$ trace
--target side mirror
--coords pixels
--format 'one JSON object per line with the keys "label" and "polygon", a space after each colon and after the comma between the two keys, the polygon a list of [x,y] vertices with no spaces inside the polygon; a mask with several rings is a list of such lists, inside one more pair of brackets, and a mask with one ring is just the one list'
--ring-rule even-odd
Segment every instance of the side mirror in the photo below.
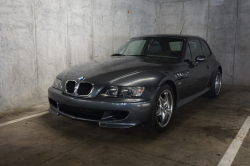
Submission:
{"label": "side mirror", "polygon": [[195,58],[196,62],[204,62],[206,60],[206,56],[202,55],[200,55]]}

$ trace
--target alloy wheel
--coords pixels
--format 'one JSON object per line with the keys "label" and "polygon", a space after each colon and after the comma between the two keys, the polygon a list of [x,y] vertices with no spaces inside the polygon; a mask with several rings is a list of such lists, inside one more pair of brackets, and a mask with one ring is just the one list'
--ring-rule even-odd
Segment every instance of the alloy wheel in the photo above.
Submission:
{"label": "alloy wheel", "polygon": [[164,127],[169,123],[173,110],[173,98],[171,92],[167,89],[163,91],[159,97],[157,104],[156,113],[157,122],[160,127]]}
{"label": "alloy wheel", "polygon": [[217,96],[220,92],[221,86],[221,74],[222,73],[218,72],[215,79],[215,92]]}

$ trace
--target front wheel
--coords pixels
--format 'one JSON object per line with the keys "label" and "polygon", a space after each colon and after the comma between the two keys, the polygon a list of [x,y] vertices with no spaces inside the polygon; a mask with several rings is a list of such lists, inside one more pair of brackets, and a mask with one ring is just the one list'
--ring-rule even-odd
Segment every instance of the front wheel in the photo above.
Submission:
{"label": "front wheel", "polygon": [[210,89],[206,94],[205,96],[209,98],[213,98],[212,99],[217,97],[219,94],[221,89],[221,85],[222,75],[219,69],[218,69],[214,78],[213,77],[213,81]]}
{"label": "front wheel", "polygon": [[161,87],[155,99],[154,104],[151,111],[151,116],[147,123],[144,126],[144,127],[147,131],[160,132],[164,131],[167,127],[169,123],[173,112],[174,106],[174,96],[172,88],[169,85],[165,85]]}

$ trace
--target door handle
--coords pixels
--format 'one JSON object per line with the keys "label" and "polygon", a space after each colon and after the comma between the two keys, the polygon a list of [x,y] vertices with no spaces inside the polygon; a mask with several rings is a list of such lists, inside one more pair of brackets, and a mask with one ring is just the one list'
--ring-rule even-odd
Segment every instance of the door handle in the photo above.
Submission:
{"label": "door handle", "polygon": [[209,65],[206,65],[206,68],[209,69],[210,68]]}

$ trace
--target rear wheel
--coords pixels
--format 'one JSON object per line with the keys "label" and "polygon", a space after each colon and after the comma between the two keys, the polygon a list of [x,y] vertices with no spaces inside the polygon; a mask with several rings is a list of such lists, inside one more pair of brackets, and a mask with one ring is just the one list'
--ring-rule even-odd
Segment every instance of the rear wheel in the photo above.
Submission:
{"label": "rear wheel", "polygon": [[219,94],[221,89],[221,85],[222,77],[220,70],[218,69],[214,78],[213,79],[212,85],[210,89],[206,94],[206,97],[211,98],[216,98]]}
{"label": "rear wheel", "polygon": [[165,85],[161,87],[155,99],[154,106],[152,107],[151,116],[149,120],[144,126],[144,128],[148,131],[156,132],[160,132],[164,131],[167,127],[169,123],[173,112],[174,106],[174,98],[172,89],[169,85]]}

